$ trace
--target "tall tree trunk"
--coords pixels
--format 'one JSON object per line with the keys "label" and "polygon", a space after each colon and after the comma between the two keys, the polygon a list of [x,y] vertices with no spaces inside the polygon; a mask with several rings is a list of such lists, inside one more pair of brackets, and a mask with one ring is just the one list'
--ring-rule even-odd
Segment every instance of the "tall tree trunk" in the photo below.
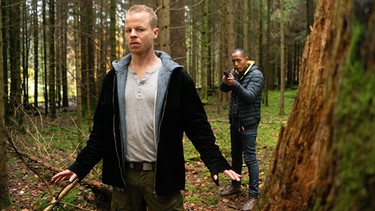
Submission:
{"label": "tall tree trunk", "polygon": [[43,49],[44,57],[43,55],[44,69],[44,91],[45,109],[45,115],[47,115],[49,110],[48,107],[49,98],[48,97],[48,83],[47,78],[48,80],[47,65],[47,29],[46,10],[46,0],[42,0],[42,10],[43,28]]}
{"label": "tall tree trunk", "polygon": [[55,4],[54,0],[49,0],[48,4],[49,12],[49,22],[48,33],[49,51],[48,55],[49,61],[49,73],[48,77],[49,81],[48,85],[49,91],[49,96],[51,111],[51,118],[56,118],[56,91],[55,93],[56,87],[56,81],[55,76],[56,78],[55,61]]}
{"label": "tall tree trunk", "polygon": [[111,62],[117,59],[116,46],[117,46],[116,37],[116,22],[117,24],[116,16],[116,12],[117,0],[110,0],[110,28],[109,32],[110,50],[110,60]]}
{"label": "tall tree trunk", "polygon": [[170,44],[171,48],[170,49],[172,58],[178,63],[183,66],[186,66],[186,34],[185,11],[185,0],[172,0],[171,3],[170,16],[174,18],[170,18]]}
{"label": "tall tree trunk", "polygon": [[25,2],[24,2],[20,5],[22,9],[22,70],[23,68],[22,75],[23,76],[22,81],[23,101],[24,105],[28,104],[29,102],[28,79],[29,79],[28,75],[29,59],[30,40],[28,27],[30,26],[28,24],[29,16],[30,18],[28,8]]}
{"label": "tall tree trunk", "polygon": [[284,100],[285,80],[285,41],[284,22],[284,0],[280,0],[280,11],[281,15],[280,22],[280,108],[279,115],[281,116],[285,114],[284,109]]}
{"label": "tall tree trunk", "polygon": [[81,55],[80,59],[81,65],[81,86],[82,108],[84,116],[86,116],[88,120],[89,119],[88,115],[90,114],[90,109],[89,111],[90,104],[90,100],[89,75],[89,71],[88,60],[89,54],[88,49],[89,41],[90,37],[88,36],[89,34],[89,19],[88,17],[90,8],[88,8],[89,3],[87,2],[93,0],[89,0],[87,1],[80,1],[80,8],[79,12],[80,16],[80,25],[79,23],[80,31],[80,39]]}
{"label": "tall tree trunk", "polygon": [[209,65],[209,28],[208,24],[209,8],[209,2],[208,0],[204,0],[203,3],[203,15],[202,19],[201,36],[202,41],[201,42],[201,46],[202,46],[201,50],[202,54],[201,71],[201,85],[202,89],[201,94],[201,98],[204,100],[208,100],[208,99],[207,78]]}
{"label": "tall tree trunk", "polygon": [[270,58],[271,52],[270,48],[271,44],[271,25],[270,27],[271,21],[271,6],[272,0],[267,0],[267,20],[266,27],[267,25],[266,32],[266,49],[264,52],[264,61],[268,61],[266,62],[262,62],[264,63],[263,70],[264,79],[263,96],[263,102],[265,106],[269,106],[268,97],[268,92],[270,87],[271,75],[271,65]]}
{"label": "tall tree trunk", "polygon": [[[82,80],[84,88],[80,90],[82,90],[82,105],[87,108],[87,119],[91,120],[91,108],[95,108],[95,100],[96,94],[95,77],[94,79],[95,71],[95,46],[93,40],[95,39],[93,31],[94,18],[93,9],[93,0],[87,0],[85,1],[80,1],[81,27],[80,25],[82,31],[81,36],[81,56]],[[89,131],[91,130],[89,127]]]}
{"label": "tall tree trunk", "polygon": [[[9,189],[8,187],[9,183],[7,167],[8,164],[7,159],[6,149],[5,118],[5,104],[0,102],[0,209],[2,210],[10,206],[11,202],[9,194]],[[3,88],[4,86],[4,81],[3,54],[2,50],[3,48],[3,40],[2,33],[0,33],[0,99],[4,100],[5,93]],[[2,22],[3,18],[2,13],[2,9],[0,9],[0,28],[3,29],[3,25]],[[2,0],[0,0],[0,5],[2,5]]]}
{"label": "tall tree trunk", "polygon": [[[189,50],[190,54],[190,59],[189,66],[188,70],[194,81],[197,82],[197,76],[198,68],[197,63],[198,65],[197,58],[197,54],[196,49],[198,49],[198,39],[194,39],[197,37],[197,30],[195,30],[195,27],[197,23],[198,17],[197,19],[198,14],[193,10],[191,10],[190,14],[191,20],[191,24],[189,25],[192,25],[191,30],[190,28],[191,32],[190,40],[192,40],[192,42]],[[193,4],[195,5],[197,0],[193,0]]]}
{"label": "tall tree trunk", "polygon": [[251,43],[249,40],[249,30],[250,26],[249,21],[249,13],[250,15],[249,7],[250,9],[249,3],[251,3],[247,0],[243,0],[244,15],[242,16],[243,20],[243,44],[242,48],[245,49],[246,52],[250,52],[251,49],[249,48],[253,45],[248,44]]}
{"label": "tall tree trunk", "polygon": [[257,206],[261,210],[375,210],[375,137],[373,131],[375,127],[375,100],[374,96],[375,82],[375,4],[368,1],[351,0],[318,0],[313,29],[308,37],[303,53],[301,71],[302,76],[295,99],[294,105],[287,124],[280,132],[279,139],[275,152],[275,159],[267,176],[265,188]]}
{"label": "tall tree trunk", "polygon": [[[93,0],[87,1],[89,0],[86,0],[88,3],[87,7],[88,11],[87,16],[88,14],[88,21],[87,19],[88,29],[87,27],[88,45],[87,44],[88,52],[87,62],[88,72],[89,93],[88,97],[89,101],[88,111],[89,111],[88,115],[88,119],[91,120],[91,109],[95,108],[98,95],[96,91],[96,77],[95,79],[96,71],[95,61],[96,53],[96,48],[95,41],[97,38],[97,36],[94,29],[94,26],[96,18],[94,12]],[[91,129],[88,130],[91,131]]]}
{"label": "tall tree trunk", "polygon": [[74,34],[74,42],[75,60],[76,78],[77,100],[77,113],[76,111],[77,119],[77,137],[79,145],[78,146],[79,149],[82,149],[83,143],[84,145],[82,126],[82,96],[81,88],[82,90],[81,65],[80,61],[81,59],[80,34],[79,19],[79,4],[80,0],[75,0],[74,3],[73,8],[74,24],[73,22]]}
{"label": "tall tree trunk", "polygon": [[21,64],[21,60],[20,62],[21,57],[20,52],[21,52],[20,39],[21,34],[20,29],[20,14],[21,16],[20,9],[20,0],[14,0],[10,6],[10,38],[9,36],[10,44],[10,58],[11,82],[10,99],[12,107],[13,105],[13,110],[17,119],[18,124],[21,125],[23,121],[22,115],[19,109],[22,103],[21,102],[22,89],[21,88],[21,69],[20,71]]}
{"label": "tall tree trunk", "polygon": [[[107,65],[107,50],[108,44],[107,39],[111,36],[116,36],[114,35],[116,31],[112,31],[112,16],[116,17],[112,14],[113,12],[113,8],[116,9],[116,6],[111,6],[110,9],[110,28],[107,27],[107,22],[106,20],[108,16],[105,12],[107,9],[107,4],[104,0],[100,0],[100,4],[99,19],[99,28],[102,29],[106,29],[104,30],[98,30],[99,50],[98,58],[97,65],[98,63],[97,74],[97,78],[98,84],[102,84],[103,79],[106,73],[107,68],[106,63]],[[112,62],[116,55],[116,51],[112,52],[111,52],[113,47],[110,47],[110,62]],[[97,88],[97,93],[100,93],[101,86],[96,86]],[[116,3],[116,0],[111,0],[110,5],[112,5],[112,1]],[[112,43],[112,37],[110,39],[110,43]],[[110,46],[116,46],[111,44]],[[114,42],[116,43],[115,40],[114,38]],[[116,21],[115,19],[114,17],[114,21]],[[108,29],[110,29],[109,31],[108,33]],[[114,13],[115,14],[116,10]],[[115,30],[115,26],[114,29]]]}
{"label": "tall tree trunk", "polygon": [[6,123],[10,122],[8,118],[9,114],[9,99],[8,95],[9,89],[8,83],[9,75],[8,77],[9,67],[8,57],[9,58],[8,52],[9,48],[9,27],[10,19],[8,5],[10,4],[10,0],[2,0],[1,4],[2,20],[2,26],[3,26],[1,31],[3,40],[2,45],[2,50],[1,48],[2,54],[2,65],[0,68],[4,69],[3,70],[3,84],[4,86],[0,88],[4,88],[4,96],[3,100],[5,113]]}
{"label": "tall tree trunk", "polygon": [[170,38],[170,0],[158,0],[158,8],[157,12],[158,18],[158,23],[160,30],[160,32],[157,41],[157,45],[158,43],[157,49],[161,50],[169,54],[171,53],[170,48],[170,42],[169,44]]}
{"label": "tall tree trunk", "polygon": [[61,93],[62,87],[62,68],[63,64],[62,62],[63,60],[62,55],[63,57],[62,49],[64,45],[63,40],[64,39],[63,30],[62,25],[63,27],[62,18],[62,10],[65,10],[66,7],[62,6],[65,1],[66,0],[59,0],[61,1],[56,1],[56,13],[55,34],[55,44],[56,48],[55,53],[55,58],[57,58],[55,62],[56,84],[55,89],[56,87],[56,99],[57,107],[59,108],[61,107],[62,97]]}
{"label": "tall tree trunk", "polygon": [[33,4],[32,2],[33,8],[33,25],[34,51],[34,107],[37,108],[38,108],[38,90],[39,68],[39,50],[38,52],[39,44],[39,38],[38,34],[39,30],[38,13],[38,6],[37,4],[38,0],[33,0]]}
{"label": "tall tree trunk", "polygon": [[[264,58],[263,51],[264,47],[263,38],[264,34],[263,36],[263,0],[259,0],[259,17],[258,23],[259,21],[258,39],[258,57],[258,61],[256,61],[262,70],[263,70],[264,64]],[[254,53],[248,52],[251,53],[249,56]]]}
{"label": "tall tree trunk", "polygon": [[61,62],[59,62],[60,65],[61,75],[62,99],[62,106],[67,107],[69,106],[68,97],[68,83],[67,58],[67,31],[68,27],[67,23],[68,17],[68,12],[66,8],[68,8],[68,1],[64,0],[65,1],[57,1],[63,9],[58,9],[61,10],[61,17],[59,18],[61,27],[61,38],[60,42],[61,42],[60,46],[61,56]]}
{"label": "tall tree trunk", "polygon": [[225,61],[227,62],[227,68],[225,69],[230,69],[233,67],[232,62],[231,56],[233,51],[235,47],[235,39],[234,20],[234,10],[233,1],[227,1],[226,6],[227,18],[226,23],[228,28],[226,29],[229,31],[224,31],[224,36],[228,36],[227,41],[228,42],[226,52],[227,50],[227,57]]}

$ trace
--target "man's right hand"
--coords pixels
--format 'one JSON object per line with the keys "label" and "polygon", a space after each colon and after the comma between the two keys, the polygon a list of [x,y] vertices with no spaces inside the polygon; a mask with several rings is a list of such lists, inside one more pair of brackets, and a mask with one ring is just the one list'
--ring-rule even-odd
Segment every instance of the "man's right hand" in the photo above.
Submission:
{"label": "man's right hand", "polygon": [[234,76],[230,73],[229,72],[228,76],[223,75],[222,80],[225,84],[229,86],[233,86],[235,82]]}
{"label": "man's right hand", "polygon": [[68,169],[58,173],[51,178],[51,182],[57,183],[58,182],[63,180],[67,177],[70,176],[69,181],[70,182],[72,182],[77,178],[79,177],[73,172]]}

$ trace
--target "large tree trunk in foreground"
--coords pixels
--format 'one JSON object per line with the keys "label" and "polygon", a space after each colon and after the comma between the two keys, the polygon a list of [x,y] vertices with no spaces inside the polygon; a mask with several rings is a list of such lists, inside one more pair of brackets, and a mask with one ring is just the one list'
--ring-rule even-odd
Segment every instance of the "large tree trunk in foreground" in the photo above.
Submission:
{"label": "large tree trunk in foreground", "polygon": [[275,153],[275,160],[269,171],[263,192],[256,208],[262,210],[375,210],[375,138],[374,134],[375,122],[375,12],[374,3],[370,1],[351,0],[320,0],[317,5],[313,29],[309,36],[304,49],[302,65],[302,79],[297,92],[293,109],[286,126],[282,128]]}

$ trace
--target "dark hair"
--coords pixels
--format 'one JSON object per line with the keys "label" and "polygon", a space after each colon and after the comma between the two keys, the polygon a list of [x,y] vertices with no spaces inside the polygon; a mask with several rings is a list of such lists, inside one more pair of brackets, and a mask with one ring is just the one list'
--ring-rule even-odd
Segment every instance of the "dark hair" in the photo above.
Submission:
{"label": "dark hair", "polygon": [[246,51],[244,49],[240,48],[235,48],[237,49],[234,49],[233,53],[240,52],[241,53],[243,57],[244,57],[248,56],[246,55]]}

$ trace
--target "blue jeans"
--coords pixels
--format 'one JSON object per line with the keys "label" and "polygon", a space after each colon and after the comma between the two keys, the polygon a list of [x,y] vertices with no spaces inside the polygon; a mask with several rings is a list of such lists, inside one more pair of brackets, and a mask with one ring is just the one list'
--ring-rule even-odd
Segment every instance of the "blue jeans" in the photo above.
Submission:
{"label": "blue jeans", "polygon": [[[243,162],[242,155],[243,153],[244,160],[248,168],[249,176],[249,194],[253,196],[258,196],[260,192],[259,185],[259,168],[256,156],[256,147],[257,127],[248,129],[244,129],[240,130],[237,124],[232,124],[230,129],[231,139],[231,146],[232,166],[233,170],[237,173],[241,175]],[[232,187],[239,187],[242,183],[232,180]]]}

